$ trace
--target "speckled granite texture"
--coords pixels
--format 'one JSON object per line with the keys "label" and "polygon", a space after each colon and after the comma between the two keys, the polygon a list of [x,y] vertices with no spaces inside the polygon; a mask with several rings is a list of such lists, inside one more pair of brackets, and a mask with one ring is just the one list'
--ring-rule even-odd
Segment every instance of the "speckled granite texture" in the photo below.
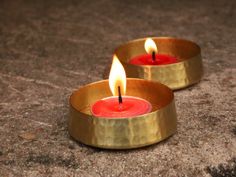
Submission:
{"label": "speckled granite texture", "polygon": [[[13,0],[1,0],[0,5],[0,167],[0,177],[21,176],[76,176],[87,177],[124,176],[141,177],[148,176],[179,177],[183,176],[190,177],[197,176],[202,177],[236,176],[236,88],[236,1],[204,0],[196,1],[184,0],[138,1],[124,0],[120,1],[103,0],[99,1],[75,0],[64,1],[60,0]],[[177,110],[178,114],[178,132],[166,141],[146,148],[128,151],[111,151],[92,148],[73,141],[68,134],[67,128],[68,108],[68,98],[73,90],[85,84],[102,79],[104,73],[110,65],[112,53],[115,47],[129,40],[148,36],[171,36],[189,39],[195,41],[201,46],[205,72],[203,79],[200,83],[189,88],[175,92]]]}

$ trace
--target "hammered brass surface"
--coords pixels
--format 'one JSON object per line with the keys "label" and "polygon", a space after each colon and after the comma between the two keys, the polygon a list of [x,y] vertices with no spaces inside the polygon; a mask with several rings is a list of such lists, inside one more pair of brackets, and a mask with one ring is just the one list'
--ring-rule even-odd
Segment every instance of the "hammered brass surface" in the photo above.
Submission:
{"label": "hammered brass surface", "polygon": [[176,132],[177,124],[177,119],[173,92],[166,86],[158,82],[154,82],[141,79],[127,79],[127,95],[139,97],[145,99],[151,103],[153,108],[151,112],[147,114],[130,118],[99,118],[92,115],[90,111],[90,106],[96,101],[105,97],[112,96],[109,87],[108,80],[105,80],[87,85],[73,92],[70,98],[70,100],[69,134],[75,139],[85,144],[96,147],[111,149],[130,149],[150,145],[160,141],[170,136]]}
{"label": "hammered brass surface", "polygon": [[193,42],[187,40],[168,37],[153,37],[153,39],[157,45],[159,53],[171,55],[177,58],[178,62],[173,64],[154,66],[141,66],[129,64],[129,60],[136,56],[146,53],[144,47],[144,43],[146,38],[134,40],[122,45],[115,50],[114,55],[115,53],[123,65],[126,71],[127,77],[136,78],[140,78],[148,80],[158,81],[166,85],[174,90],[183,88],[191,85],[195,83],[199,82],[203,74],[203,69],[201,55],[201,50],[199,46]]}

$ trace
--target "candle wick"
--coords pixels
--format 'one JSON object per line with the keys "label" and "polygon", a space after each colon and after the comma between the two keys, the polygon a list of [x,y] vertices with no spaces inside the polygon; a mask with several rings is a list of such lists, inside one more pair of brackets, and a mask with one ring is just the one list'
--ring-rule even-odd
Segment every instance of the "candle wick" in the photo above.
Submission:
{"label": "candle wick", "polygon": [[118,86],[118,94],[119,94],[118,98],[119,104],[122,104],[123,101],[122,98],[120,86]]}
{"label": "candle wick", "polygon": [[155,61],[156,59],[156,55],[154,50],[152,53],[152,60]]}

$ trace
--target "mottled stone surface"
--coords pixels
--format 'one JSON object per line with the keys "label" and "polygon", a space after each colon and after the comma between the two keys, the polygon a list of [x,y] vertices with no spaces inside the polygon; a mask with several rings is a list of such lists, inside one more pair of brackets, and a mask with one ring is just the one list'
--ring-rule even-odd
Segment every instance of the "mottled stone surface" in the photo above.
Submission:
{"label": "mottled stone surface", "polygon": [[[186,0],[136,1],[103,0],[99,1],[75,0],[34,0],[1,0],[0,5],[0,167],[0,177],[17,176],[106,176],[189,176],[220,176],[224,175],[235,176],[236,138],[236,76],[236,1],[205,0],[195,1]],[[203,79],[200,83],[189,88],[175,92],[178,117],[178,132],[166,141],[146,148],[128,151],[110,151],[91,148],[75,142],[69,136],[67,130],[68,106],[68,98],[73,90],[85,84],[102,79],[104,71],[110,66],[112,53],[115,47],[129,40],[147,36],[174,36],[195,41],[201,46],[205,72]]]}

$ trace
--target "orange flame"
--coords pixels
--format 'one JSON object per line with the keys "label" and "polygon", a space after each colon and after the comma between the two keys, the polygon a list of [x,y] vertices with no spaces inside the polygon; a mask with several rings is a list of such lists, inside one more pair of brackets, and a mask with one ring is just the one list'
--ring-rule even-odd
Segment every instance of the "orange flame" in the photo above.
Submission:
{"label": "orange flame", "polygon": [[112,93],[114,96],[118,96],[118,86],[120,87],[121,95],[125,95],[126,91],[126,74],[124,69],[122,65],[116,55],[114,55],[113,58],[113,60],[109,76],[109,83],[110,89]]}
{"label": "orange flame", "polygon": [[152,54],[153,52],[157,53],[158,51],[157,47],[155,43],[151,38],[147,38],[145,42],[144,47],[146,51],[148,54]]}

